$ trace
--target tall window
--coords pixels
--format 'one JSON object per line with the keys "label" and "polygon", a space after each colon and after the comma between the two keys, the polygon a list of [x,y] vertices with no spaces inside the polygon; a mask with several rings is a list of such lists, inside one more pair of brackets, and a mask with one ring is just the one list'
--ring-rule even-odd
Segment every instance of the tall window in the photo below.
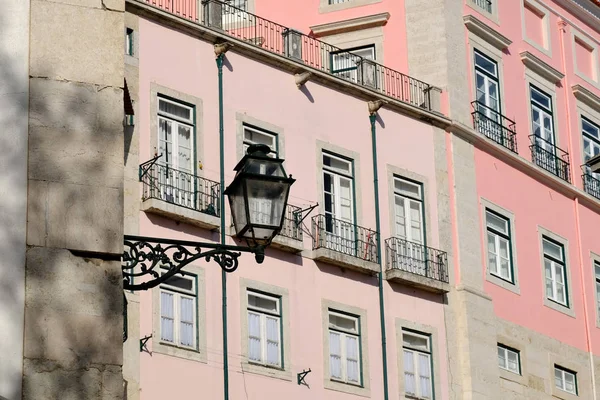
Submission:
{"label": "tall window", "polygon": [[433,399],[432,374],[431,339],[429,335],[406,330],[403,330],[403,345],[404,363],[405,385],[405,394],[424,399]]}
{"label": "tall window", "polygon": [[423,189],[422,184],[413,182],[399,177],[394,177],[394,186],[395,232],[396,236],[405,240],[405,243],[401,243],[396,250],[396,255],[403,259],[404,268],[408,268],[412,272],[421,274],[426,273],[425,268],[426,251],[424,246],[425,236],[423,218],[424,213],[423,194]]}
{"label": "tall window", "polygon": [[268,146],[272,152],[269,155],[272,157],[278,157],[278,148],[277,135],[261,129],[256,128],[252,126],[244,124],[243,129],[244,133],[243,146],[244,154],[246,154],[248,147],[253,144],[263,144]]}
{"label": "tall window", "polygon": [[125,43],[125,54],[131,56],[135,55],[134,54],[134,39],[133,37],[134,33],[133,29],[129,28],[126,28]]}
{"label": "tall window", "polygon": [[497,63],[477,50],[474,53],[476,85],[476,100],[481,106],[478,111],[495,122],[499,122],[500,106],[499,76]]}
{"label": "tall window", "polygon": [[334,380],[357,385],[361,385],[360,328],[360,320],[358,316],[354,316],[332,310],[329,310],[329,343],[330,365],[330,378]]}
{"label": "tall window", "polygon": [[327,153],[323,153],[322,157],[323,165],[324,201],[326,227],[328,247],[336,249],[340,251],[351,252],[355,248],[354,237],[354,206],[353,202],[354,192],[354,186],[353,165],[351,161],[344,158]]}
{"label": "tall window", "polygon": [[282,367],[281,347],[281,303],[278,297],[249,290],[247,291],[248,309],[248,337],[249,361],[269,366]]}
{"label": "tall window", "polygon": [[564,254],[564,246],[548,238],[544,237],[542,238],[543,246],[543,254],[546,279],[546,298],[568,307],[567,293],[566,270],[566,264]]}
{"label": "tall window", "polygon": [[350,49],[345,49],[341,51],[331,53],[332,73],[346,79],[356,82],[358,81],[357,68],[358,70],[358,64],[362,59],[375,60],[375,47],[372,45],[363,47]]}
{"label": "tall window", "polygon": [[160,338],[161,342],[167,343],[186,348],[197,349],[197,281],[195,276],[187,274],[177,274],[169,279],[160,286],[160,316],[161,320],[160,329]]}
{"label": "tall window", "polygon": [[500,368],[504,369],[509,371],[520,375],[520,354],[518,351],[502,345],[498,344],[497,350],[498,354],[498,363]]}
{"label": "tall window", "polygon": [[532,116],[532,131],[536,138],[536,145],[553,155],[555,152],[555,139],[553,121],[553,117],[552,98],[547,94],[532,85],[530,87],[531,108]]}
{"label": "tall window", "polygon": [[577,395],[577,384],[576,373],[572,371],[568,370],[557,365],[556,364],[554,368],[555,374],[555,386],[559,389],[569,393]]}
{"label": "tall window", "polygon": [[499,277],[504,280],[514,283],[512,271],[511,248],[510,221],[506,218],[486,208],[486,219],[488,251],[488,266],[491,274]]}
{"label": "tall window", "polygon": [[158,134],[159,154],[163,154],[158,162],[181,171],[192,173],[193,154],[192,149],[194,125],[194,113],[193,107],[161,97],[158,97]]}
{"label": "tall window", "polygon": [[[590,159],[600,154],[600,127],[584,117],[582,117],[582,136],[583,142],[584,162],[586,162]],[[595,173],[591,174],[597,179],[600,179],[600,174]]]}
{"label": "tall window", "polygon": [[598,318],[600,318],[600,262],[596,261],[594,261],[595,282],[596,290],[597,310],[598,314]]}

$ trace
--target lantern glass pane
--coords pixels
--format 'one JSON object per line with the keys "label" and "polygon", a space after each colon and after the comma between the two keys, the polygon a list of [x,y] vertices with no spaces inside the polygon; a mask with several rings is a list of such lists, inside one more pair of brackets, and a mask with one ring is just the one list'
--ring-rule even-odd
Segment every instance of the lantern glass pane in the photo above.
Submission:
{"label": "lantern glass pane", "polygon": [[258,174],[267,176],[280,177],[286,177],[280,161],[276,161],[260,159],[249,159],[246,163],[243,170],[248,173],[254,174]]}
{"label": "lantern glass pane", "polygon": [[[285,202],[287,198],[289,185],[286,183],[275,182],[249,178],[246,182],[250,217],[250,223],[254,226],[261,226],[275,228],[279,228],[281,224],[284,213]],[[257,234],[255,229],[255,236]]]}
{"label": "lantern glass pane", "polygon": [[235,229],[238,233],[247,225],[246,210],[246,204],[243,192],[243,186],[240,181],[232,185],[230,193],[228,194],[230,205],[231,210],[234,221]]}

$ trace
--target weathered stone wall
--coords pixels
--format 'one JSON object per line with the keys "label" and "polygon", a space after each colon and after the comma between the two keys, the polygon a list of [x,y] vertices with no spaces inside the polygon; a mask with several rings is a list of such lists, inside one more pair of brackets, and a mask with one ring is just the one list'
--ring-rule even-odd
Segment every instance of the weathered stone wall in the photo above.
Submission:
{"label": "weathered stone wall", "polygon": [[30,89],[26,280],[23,389],[23,399],[123,399],[122,354],[123,293],[119,258],[123,248],[123,96],[124,0],[89,0],[78,2],[63,0],[31,0],[31,12],[29,85]]}

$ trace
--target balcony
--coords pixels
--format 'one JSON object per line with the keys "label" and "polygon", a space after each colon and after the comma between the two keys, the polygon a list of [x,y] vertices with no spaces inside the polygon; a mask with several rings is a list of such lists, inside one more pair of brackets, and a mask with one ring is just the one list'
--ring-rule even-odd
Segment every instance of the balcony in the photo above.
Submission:
{"label": "balcony", "polygon": [[529,136],[531,143],[530,148],[532,156],[532,161],[538,166],[565,181],[571,183],[569,154],[563,150],[557,147],[552,143],[541,138],[541,137],[534,135]]}
{"label": "balcony", "polygon": [[375,231],[325,215],[312,216],[313,256],[315,260],[321,261],[365,273],[372,274],[380,272],[380,268],[378,264],[377,247],[378,236]]}
{"label": "balcony", "polygon": [[[317,70],[399,101],[427,110],[432,112],[431,85],[367,59],[304,34],[255,15],[235,6],[244,3],[237,0],[227,3],[217,0],[201,0],[200,10],[198,6],[198,0],[135,0],[135,1],[158,8],[176,16],[219,32],[271,53],[285,57],[310,69]],[[342,58],[344,64],[342,69],[335,63]]]}
{"label": "balcony", "polygon": [[302,216],[301,212],[301,208],[288,204],[286,209],[283,226],[279,234],[273,240],[270,247],[278,248],[282,250],[297,253],[301,252],[304,248],[303,243],[303,234],[301,220]]}
{"label": "balcony", "polygon": [[219,208],[220,194],[220,187],[219,183],[183,171],[177,170],[168,166],[154,163],[141,178],[142,184],[142,210],[146,212],[164,216],[172,219],[208,229],[215,230],[220,226],[220,212]]}
{"label": "balcony", "polygon": [[511,120],[494,110],[476,101],[470,103],[475,111],[472,112],[474,127],[477,131],[493,141],[513,152],[518,154],[515,125],[515,122]]}
{"label": "balcony", "polygon": [[596,177],[597,175],[590,172],[589,169],[584,166],[583,171],[584,169],[584,174],[582,175],[582,179],[585,192],[598,199],[600,199],[600,180]]}
{"label": "balcony", "polygon": [[432,292],[443,293],[449,291],[449,280],[447,254],[442,251],[396,237],[392,237],[385,241],[386,255],[386,279],[390,281],[406,284],[424,289]]}

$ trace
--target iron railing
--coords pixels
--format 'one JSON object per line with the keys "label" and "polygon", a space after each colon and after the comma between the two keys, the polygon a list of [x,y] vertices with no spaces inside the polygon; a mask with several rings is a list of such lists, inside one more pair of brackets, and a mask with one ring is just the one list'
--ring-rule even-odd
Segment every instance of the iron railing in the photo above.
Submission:
{"label": "iron railing", "polygon": [[490,0],[470,0],[472,1],[472,3],[481,8],[489,13],[492,13],[492,1]]}
{"label": "iron railing", "polygon": [[598,179],[590,172],[588,166],[582,166],[583,172],[582,179],[585,192],[598,199],[600,199],[600,179]]}
{"label": "iron railing", "polygon": [[565,151],[557,147],[552,143],[536,135],[529,135],[531,142],[530,148],[533,162],[540,167],[567,182],[571,183],[569,154]]}
{"label": "iron railing", "polygon": [[448,283],[449,281],[447,256],[446,252],[425,246],[422,244],[411,242],[401,238],[393,237],[385,240],[386,254],[386,264],[388,270],[396,269],[412,273],[421,276]]}
{"label": "iron railing", "polygon": [[279,235],[300,241],[304,240],[303,239],[303,234],[301,220],[302,217],[301,212],[301,208],[299,207],[288,204],[285,213],[283,225]]}
{"label": "iron railing", "polygon": [[142,200],[153,198],[218,217],[220,216],[219,208],[220,196],[220,183],[175,169],[169,166],[160,164],[154,164],[148,170],[142,178],[143,190]]}
{"label": "iron railing", "polygon": [[312,226],[313,250],[324,248],[358,258],[367,261],[378,263],[377,248],[377,244],[378,236],[376,232],[370,229],[359,226],[349,222],[336,219],[328,215],[321,214],[312,217]]}
{"label": "iron railing", "polygon": [[474,110],[472,113],[474,125],[474,128],[483,135],[515,153],[518,153],[516,135],[515,122],[494,110],[477,101],[473,101],[471,104]]}
{"label": "iron railing", "polygon": [[198,9],[198,0],[136,0],[142,3],[156,7],[180,17],[205,26],[262,49],[298,62],[307,67],[321,71],[395,99],[431,111],[431,85],[362,57],[271,21],[219,0],[201,0],[201,10]]}

